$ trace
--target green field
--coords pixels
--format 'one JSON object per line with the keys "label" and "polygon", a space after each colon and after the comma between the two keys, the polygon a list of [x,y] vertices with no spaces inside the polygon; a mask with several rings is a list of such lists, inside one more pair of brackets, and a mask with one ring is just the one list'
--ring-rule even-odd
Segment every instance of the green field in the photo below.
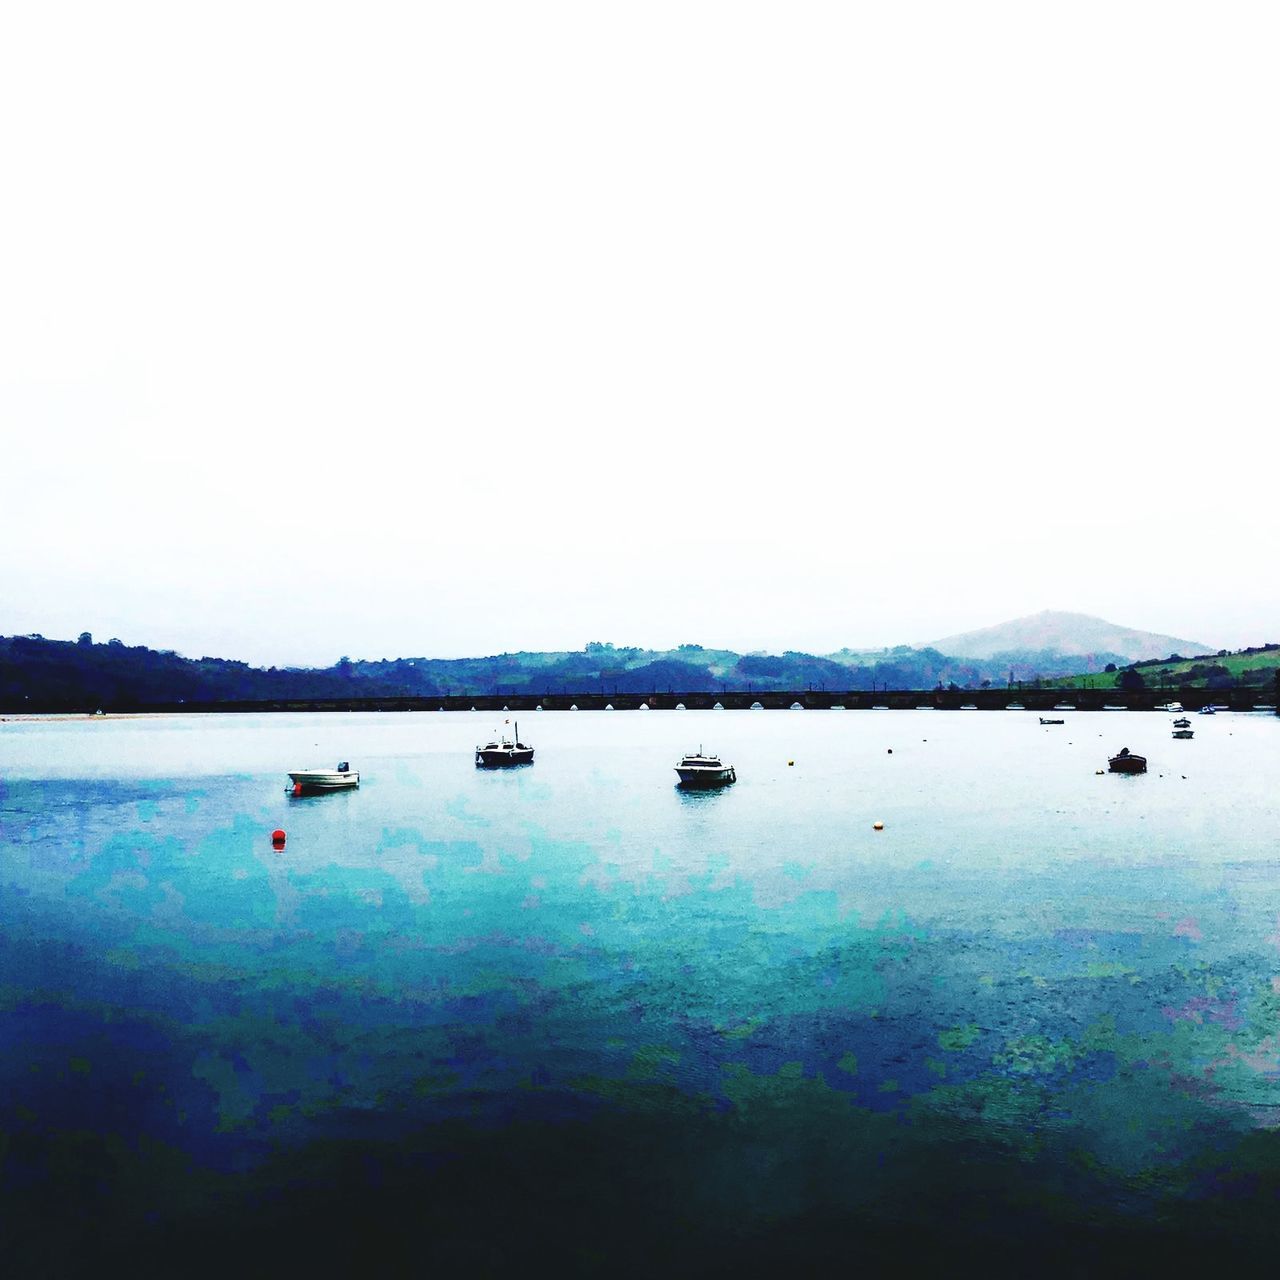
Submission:
{"label": "green field", "polygon": [[[1134,668],[1142,677],[1147,687],[1208,687],[1210,675],[1223,669],[1237,686],[1272,685],[1280,668],[1280,648],[1270,648],[1206,657],[1200,657],[1148,665],[1144,663]],[[1127,667],[1113,673],[1087,673],[1056,679],[1051,682],[1054,686],[1077,688],[1085,687],[1100,688],[1117,687],[1117,681]]]}

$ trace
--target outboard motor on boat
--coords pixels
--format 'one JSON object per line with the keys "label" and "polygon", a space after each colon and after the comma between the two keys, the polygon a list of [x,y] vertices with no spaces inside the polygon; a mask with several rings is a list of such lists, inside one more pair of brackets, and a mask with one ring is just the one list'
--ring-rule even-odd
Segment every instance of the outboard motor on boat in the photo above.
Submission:
{"label": "outboard motor on boat", "polygon": [[337,769],[338,773],[345,773],[349,772],[349,762],[343,761],[338,764]]}

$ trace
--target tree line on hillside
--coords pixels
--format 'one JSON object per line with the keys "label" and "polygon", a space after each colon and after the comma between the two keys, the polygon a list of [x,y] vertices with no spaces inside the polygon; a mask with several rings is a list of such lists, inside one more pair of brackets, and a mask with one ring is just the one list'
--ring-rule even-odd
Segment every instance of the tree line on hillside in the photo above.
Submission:
{"label": "tree line on hillside", "polygon": [[[210,657],[186,658],[172,651],[124,645],[116,638],[100,644],[86,631],[75,641],[50,640],[40,636],[0,637],[0,710],[110,710],[165,705],[261,701],[410,697],[468,694],[531,695],[575,693],[715,692],[722,689],[768,691],[809,689],[843,690],[972,688],[1049,679],[1078,671],[1089,661],[1050,652],[1001,654],[987,660],[960,660],[933,650],[901,646],[872,654],[844,651],[833,657],[790,651],[779,654],[741,654],[689,645],[662,652],[593,642],[576,652],[514,653],[463,659],[398,658],[373,661],[343,657],[327,668],[259,668],[240,661]],[[1107,662],[1116,680],[1145,681],[1137,663],[1120,671],[1114,655],[1094,655],[1091,665],[1097,671]],[[1210,663],[1191,668],[1195,679],[1235,680],[1226,669]]]}

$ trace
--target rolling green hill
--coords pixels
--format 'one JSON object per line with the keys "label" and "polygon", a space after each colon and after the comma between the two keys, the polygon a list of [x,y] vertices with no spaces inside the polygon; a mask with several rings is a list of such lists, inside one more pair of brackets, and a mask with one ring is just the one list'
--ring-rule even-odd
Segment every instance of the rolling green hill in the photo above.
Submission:
{"label": "rolling green hill", "polygon": [[1124,687],[1119,681],[1129,673],[1136,673],[1146,687],[1213,688],[1230,688],[1240,686],[1271,686],[1280,667],[1280,645],[1269,644],[1231,652],[1223,650],[1212,656],[1139,661],[1111,672],[1078,674],[1053,680],[1053,685],[1064,687]]}

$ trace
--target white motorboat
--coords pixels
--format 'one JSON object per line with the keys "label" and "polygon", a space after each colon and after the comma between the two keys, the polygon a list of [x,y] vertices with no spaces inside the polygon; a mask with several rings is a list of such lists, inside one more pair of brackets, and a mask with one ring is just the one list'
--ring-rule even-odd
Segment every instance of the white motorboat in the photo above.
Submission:
{"label": "white motorboat", "polygon": [[1165,709],[1169,712],[1177,714],[1182,714],[1184,710],[1183,705],[1178,701],[1166,703]]}
{"label": "white motorboat", "polygon": [[533,763],[534,749],[519,741],[518,722],[514,726],[514,740],[498,733],[488,744],[477,746],[475,752],[475,766],[480,767],[492,768]]}
{"label": "white motorboat", "polygon": [[719,756],[704,754],[701,745],[698,752],[685,755],[675,767],[681,786],[689,788],[722,786],[736,781],[736,772],[733,765],[724,765]]}
{"label": "white motorboat", "polygon": [[348,762],[342,761],[335,770],[315,768],[288,772],[294,793],[326,791],[358,787],[360,772],[351,770]]}

